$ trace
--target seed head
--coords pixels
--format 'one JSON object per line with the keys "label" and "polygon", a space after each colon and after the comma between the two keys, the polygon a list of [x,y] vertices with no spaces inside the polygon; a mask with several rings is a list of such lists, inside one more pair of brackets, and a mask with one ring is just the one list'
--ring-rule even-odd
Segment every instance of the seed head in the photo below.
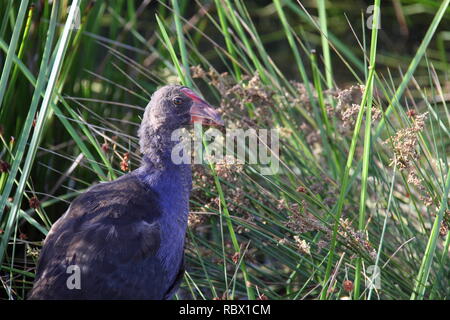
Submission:
{"label": "seed head", "polygon": [[351,292],[352,291],[354,287],[353,282],[349,280],[345,280],[343,283],[343,287],[344,291],[349,292]]}
{"label": "seed head", "polygon": [[0,173],[5,173],[9,171],[10,167],[9,163],[6,162],[2,160],[0,160]]}
{"label": "seed head", "polygon": [[29,199],[29,204],[30,208],[37,209],[39,208],[40,204],[40,202],[37,197],[33,197]]}

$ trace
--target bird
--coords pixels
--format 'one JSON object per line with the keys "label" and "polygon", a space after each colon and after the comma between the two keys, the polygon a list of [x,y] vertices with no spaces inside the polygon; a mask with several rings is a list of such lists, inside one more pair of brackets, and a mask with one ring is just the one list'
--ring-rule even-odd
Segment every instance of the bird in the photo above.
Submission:
{"label": "bird", "polygon": [[73,200],[68,209],[51,227],[40,253],[33,288],[29,291],[28,300],[70,300],[74,299],[91,300],[161,300],[172,299],[179,287],[184,273],[184,247],[189,209],[189,199],[192,186],[192,173],[190,164],[171,162],[171,152],[176,142],[171,139],[172,132],[196,122],[209,125],[224,126],[220,113],[188,87],[179,85],[167,85],[155,91],[145,110],[138,132],[142,162],[140,167],[110,182],[101,182],[93,186]]}

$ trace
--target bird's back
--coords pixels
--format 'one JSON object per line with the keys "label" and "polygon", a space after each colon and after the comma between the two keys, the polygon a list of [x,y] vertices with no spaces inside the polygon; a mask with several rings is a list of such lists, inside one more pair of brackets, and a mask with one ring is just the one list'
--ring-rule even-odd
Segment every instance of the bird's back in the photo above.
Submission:
{"label": "bird's back", "polygon": [[54,225],[46,238],[39,260],[34,287],[29,295],[29,299],[160,299],[169,298],[178,285],[183,273],[182,263],[175,267],[178,274],[175,278],[167,273],[157,255],[161,240],[159,219],[162,215],[158,194],[142,184],[136,176],[130,173],[112,182],[98,184],[76,198],[67,211]]}

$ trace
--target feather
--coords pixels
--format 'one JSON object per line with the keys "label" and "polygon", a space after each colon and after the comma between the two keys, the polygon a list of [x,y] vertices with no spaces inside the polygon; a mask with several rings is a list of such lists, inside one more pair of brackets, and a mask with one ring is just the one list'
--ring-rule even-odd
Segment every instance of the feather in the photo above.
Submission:
{"label": "feather", "polygon": [[[162,214],[158,201],[159,195],[144,185],[134,174],[130,173],[112,182],[98,184],[74,200],[67,212],[52,228],[45,242],[40,258],[34,287],[29,296],[30,299],[165,299],[179,286],[179,280],[169,282],[168,273],[163,268],[157,253],[160,246],[161,232],[158,221]],[[73,265],[80,267],[80,289],[69,289],[67,284],[70,274],[66,271]],[[182,273],[183,268],[181,264],[177,273]]]}

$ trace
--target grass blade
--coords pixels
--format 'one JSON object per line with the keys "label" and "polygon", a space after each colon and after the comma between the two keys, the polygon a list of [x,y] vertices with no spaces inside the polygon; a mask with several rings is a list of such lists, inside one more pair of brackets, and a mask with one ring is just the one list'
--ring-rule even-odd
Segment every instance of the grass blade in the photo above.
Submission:
{"label": "grass blade", "polygon": [[79,2],[78,0],[73,0],[71,8],[67,19],[64,28],[59,45],[56,49],[56,57],[49,79],[42,104],[41,105],[39,116],[36,122],[35,128],[25,162],[23,167],[23,171],[15,194],[14,199],[8,219],[0,244],[0,264],[2,263],[13,225],[16,219],[17,214],[20,209],[20,206],[26,182],[27,182],[36,153],[51,101],[53,99],[54,91],[68,45],[69,44],[70,34],[74,19],[78,8]]}
{"label": "grass blade", "polygon": [[13,61],[13,57],[15,53],[19,39],[26,13],[29,0],[22,0],[20,5],[16,23],[14,27],[13,34],[9,46],[5,62],[0,80],[0,110],[2,109],[2,105],[7,86],[10,73]]}
{"label": "grass blade", "polygon": [[[369,87],[366,87],[367,95],[367,105],[361,105],[361,108],[366,108],[364,143],[363,156],[363,162],[361,182],[361,189],[358,224],[358,229],[363,232],[365,228],[366,220],[367,185],[371,147],[372,106],[373,88],[373,83],[371,83]],[[372,31],[369,66],[375,70],[376,60],[377,45],[379,20],[380,14],[380,0],[374,0],[374,7],[375,9],[373,15]],[[355,273],[354,299],[359,299],[360,297],[361,275],[362,263],[362,258],[357,258],[357,267]]]}
{"label": "grass blade", "polygon": [[393,109],[400,103],[400,99],[404,93],[413,75],[425,53],[428,46],[435,33],[437,28],[441,21],[450,3],[450,0],[444,0],[441,4],[439,9],[434,18],[422,41],[403,78],[402,81],[398,87],[392,100],[385,112],[385,116],[381,120],[378,125],[376,130],[375,137],[378,137],[385,124],[385,118],[389,116]]}

